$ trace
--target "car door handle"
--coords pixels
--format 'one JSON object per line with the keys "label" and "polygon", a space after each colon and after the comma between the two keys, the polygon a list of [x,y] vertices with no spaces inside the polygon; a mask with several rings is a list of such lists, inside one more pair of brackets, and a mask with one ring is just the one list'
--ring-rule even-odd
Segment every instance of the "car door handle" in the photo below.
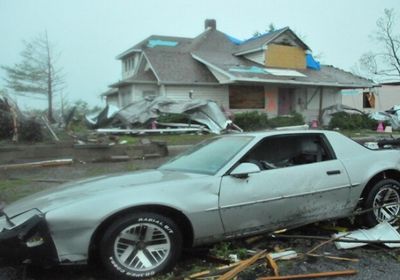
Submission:
{"label": "car door handle", "polygon": [[328,174],[326,175],[337,175],[341,173],[341,171],[339,170],[333,170],[325,172]]}

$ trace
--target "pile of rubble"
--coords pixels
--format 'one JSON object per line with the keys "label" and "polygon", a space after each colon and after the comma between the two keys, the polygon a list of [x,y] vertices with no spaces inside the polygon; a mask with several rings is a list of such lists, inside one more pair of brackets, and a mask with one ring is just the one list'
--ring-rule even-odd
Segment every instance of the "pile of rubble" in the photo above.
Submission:
{"label": "pile of rubble", "polygon": [[[389,248],[395,249],[400,247],[400,234],[395,227],[384,221],[373,228],[352,230],[328,223],[312,225],[303,230],[303,234],[291,231],[281,230],[268,235],[255,236],[244,240],[242,244],[246,251],[245,255],[251,256],[240,260],[237,254],[229,254],[229,258],[233,263],[212,255],[203,256],[204,259],[225,264],[221,266],[210,267],[206,270],[191,274],[186,279],[220,280],[237,279],[255,279],[262,280],[285,279],[305,279],[356,275],[359,271],[351,266],[360,262],[360,259],[350,254],[339,254],[337,250],[344,250],[369,245],[379,248],[383,245]],[[318,258],[338,263],[349,263],[343,266],[347,269],[336,270],[337,266],[332,266],[330,271],[310,271],[303,265],[308,262],[316,262]],[[300,241],[303,246],[297,246],[297,251],[289,246]],[[308,229],[311,233],[317,229],[319,234],[309,235],[304,234]],[[288,269],[288,266],[293,267],[297,266],[302,269]],[[324,235],[320,232],[332,232],[333,234]],[[315,244],[308,249],[306,245]],[[296,272],[288,275],[288,271]]]}

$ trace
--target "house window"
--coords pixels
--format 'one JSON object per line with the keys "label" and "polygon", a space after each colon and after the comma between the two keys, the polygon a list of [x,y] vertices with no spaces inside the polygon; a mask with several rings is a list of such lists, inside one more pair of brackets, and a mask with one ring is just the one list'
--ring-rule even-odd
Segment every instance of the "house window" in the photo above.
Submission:
{"label": "house window", "polygon": [[130,72],[128,71],[134,70],[137,65],[138,61],[138,58],[136,54],[132,56],[125,59],[124,64],[124,68],[125,72]]}
{"label": "house window", "polygon": [[142,97],[144,98],[148,98],[153,99],[158,96],[158,92],[157,94],[155,90],[144,90],[142,93]]}
{"label": "house window", "polygon": [[375,108],[375,95],[371,92],[363,92],[363,108]]}
{"label": "house window", "polygon": [[265,104],[264,87],[260,86],[229,86],[229,103],[231,109],[265,109]]}

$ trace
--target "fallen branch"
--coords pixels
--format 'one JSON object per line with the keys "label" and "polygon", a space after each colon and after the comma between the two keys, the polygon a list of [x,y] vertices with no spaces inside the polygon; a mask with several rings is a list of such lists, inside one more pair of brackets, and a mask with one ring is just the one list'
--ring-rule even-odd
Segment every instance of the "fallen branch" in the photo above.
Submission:
{"label": "fallen branch", "polygon": [[295,279],[307,279],[311,278],[328,277],[344,276],[349,275],[353,275],[357,274],[357,270],[345,270],[343,271],[339,271],[325,272],[306,274],[293,275],[277,276],[270,276],[257,278],[257,280],[266,280]]}

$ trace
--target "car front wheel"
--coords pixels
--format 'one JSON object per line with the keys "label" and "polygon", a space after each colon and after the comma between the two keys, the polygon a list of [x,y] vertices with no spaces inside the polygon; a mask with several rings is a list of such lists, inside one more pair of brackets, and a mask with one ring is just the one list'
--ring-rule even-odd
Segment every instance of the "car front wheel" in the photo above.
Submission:
{"label": "car front wheel", "polygon": [[373,226],[381,222],[387,222],[391,224],[397,221],[400,213],[400,185],[398,181],[391,179],[383,179],[374,185],[368,195],[365,201],[364,209],[372,209],[365,214],[365,221],[368,226]]}
{"label": "car front wheel", "polygon": [[171,219],[154,213],[136,213],[116,220],[106,231],[101,240],[100,251],[102,260],[106,268],[119,279],[122,277],[128,279],[141,279],[149,277],[161,272],[167,271],[173,267],[180,255],[182,246],[182,237],[178,227]]}

